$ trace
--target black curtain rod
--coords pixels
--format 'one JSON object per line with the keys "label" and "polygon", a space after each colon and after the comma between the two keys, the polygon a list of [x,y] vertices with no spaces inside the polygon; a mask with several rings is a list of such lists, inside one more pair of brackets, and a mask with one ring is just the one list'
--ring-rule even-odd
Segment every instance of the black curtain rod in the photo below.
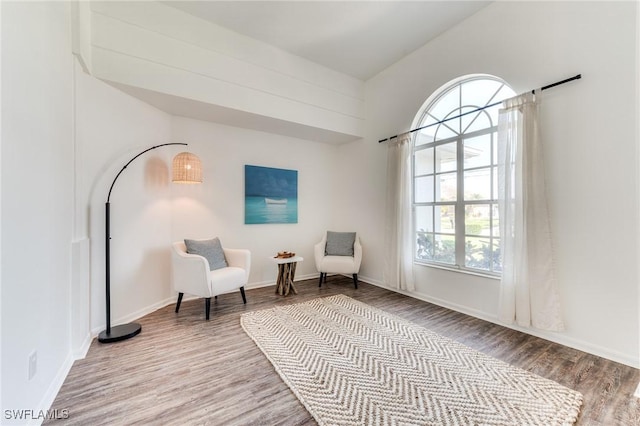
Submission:
{"label": "black curtain rod", "polygon": [[[411,133],[425,129],[452,120],[477,112],[493,107],[502,103],[502,101],[500,101],[461,114],[453,117],[447,118],[437,122],[411,130],[405,133]],[[541,91],[555,87],[574,80],[581,79],[581,73],[574,76],[542,87],[541,86],[540,91]],[[400,135],[395,135],[378,141],[381,143],[398,137]],[[535,95],[535,89],[530,91]]]}

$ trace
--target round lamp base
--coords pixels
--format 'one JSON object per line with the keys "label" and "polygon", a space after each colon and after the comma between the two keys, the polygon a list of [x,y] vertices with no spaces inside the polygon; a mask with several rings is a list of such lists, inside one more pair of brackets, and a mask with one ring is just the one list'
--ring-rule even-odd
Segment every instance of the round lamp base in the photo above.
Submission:
{"label": "round lamp base", "polygon": [[98,337],[98,341],[102,343],[111,343],[124,340],[131,338],[135,336],[141,332],[141,325],[137,323],[129,323],[127,324],[119,325],[111,328],[110,333],[107,334],[106,330],[101,332]]}

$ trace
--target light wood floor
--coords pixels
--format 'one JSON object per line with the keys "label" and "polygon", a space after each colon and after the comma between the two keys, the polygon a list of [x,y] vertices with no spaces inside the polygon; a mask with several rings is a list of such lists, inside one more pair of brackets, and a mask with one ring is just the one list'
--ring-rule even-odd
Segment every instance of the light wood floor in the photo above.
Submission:
{"label": "light wood floor", "polygon": [[204,321],[204,300],[183,301],[179,315],[172,304],[140,319],[143,333],[127,341],[104,345],[94,340],[86,358],[75,362],[51,409],[69,409],[69,419],[48,421],[48,424],[81,425],[316,425],[315,421],[279,377],[270,363],[240,327],[239,318],[243,312],[304,301],[317,297],[341,293],[414,322],[471,347],[519,367],[556,381],[584,394],[584,402],[577,425],[640,425],[640,404],[632,395],[640,379],[639,370],[556,344],[364,283],[355,290],[350,279],[333,276],[319,289],[315,280],[297,282],[299,294],[285,298],[274,294],[274,286],[247,291],[248,304],[243,306],[239,292],[220,296],[212,305],[210,321]]}

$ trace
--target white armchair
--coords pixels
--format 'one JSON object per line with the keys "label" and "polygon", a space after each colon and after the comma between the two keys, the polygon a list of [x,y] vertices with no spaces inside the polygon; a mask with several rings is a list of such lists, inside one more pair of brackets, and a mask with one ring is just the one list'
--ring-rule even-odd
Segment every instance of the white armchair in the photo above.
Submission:
{"label": "white armchair", "polygon": [[362,247],[357,233],[353,245],[353,255],[334,255],[327,251],[327,237],[326,233],[322,240],[314,246],[314,251],[315,261],[317,269],[320,273],[319,287],[321,287],[323,280],[326,284],[326,279],[327,273],[349,274],[352,275],[355,288],[358,289],[358,273],[360,268],[362,257]]}
{"label": "white armchair", "polygon": [[178,313],[184,293],[190,294],[205,298],[205,318],[209,321],[210,313],[210,302],[212,297],[239,289],[244,303],[246,304],[246,299],[244,287],[248,281],[251,258],[250,251],[245,249],[223,249],[228,266],[211,271],[208,260],[202,256],[188,253],[184,242],[175,242],[172,246],[172,279],[175,291],[179,292],[175,312]]}

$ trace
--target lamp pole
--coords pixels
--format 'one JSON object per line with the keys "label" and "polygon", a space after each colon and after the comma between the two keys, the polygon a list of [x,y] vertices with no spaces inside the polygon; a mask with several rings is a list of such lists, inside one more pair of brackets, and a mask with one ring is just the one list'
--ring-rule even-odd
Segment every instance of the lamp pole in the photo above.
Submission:
{"label": "lamp pole", "polygon": [[106,329],[99,334],[98,339],[100,343],[110,343],[125,340],[133,337],[141,332],[141,325],[134,322],[111,327],[110,310],[111,303],[110,292],[110,195],[117,180],[124,170],[137,158],[147,152],[160,147],[171,145],[188,145],[185,143],[166,143],[149,148],[141,152],[128,161],[115,177],[110,187],[105,205],[105,265],[106,271],[105,275],[106,307]]}

